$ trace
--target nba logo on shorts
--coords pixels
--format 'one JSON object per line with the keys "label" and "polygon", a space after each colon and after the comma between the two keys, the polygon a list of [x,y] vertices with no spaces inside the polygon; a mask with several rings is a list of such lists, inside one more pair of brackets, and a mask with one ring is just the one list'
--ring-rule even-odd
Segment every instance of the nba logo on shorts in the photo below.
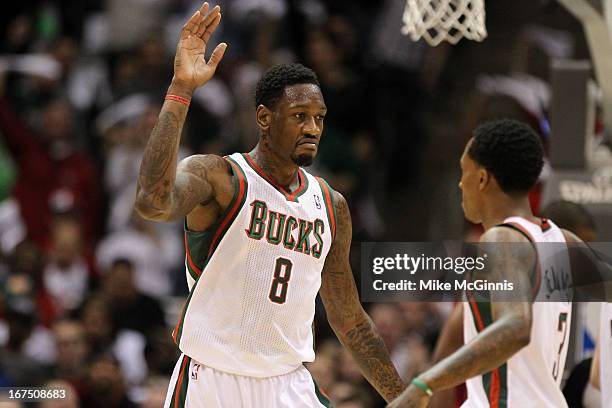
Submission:
{"label": "nba logo on shorts", "polygon": [[313,195],[315,203],[315,205],[317,209],[321,209],[320,197],[317,195]]}
{"label": "nba logo on shorts", "polygon": [[191,379],[196,380],[197,380],[200,365],[196,363],[194,363],[191,370]]}

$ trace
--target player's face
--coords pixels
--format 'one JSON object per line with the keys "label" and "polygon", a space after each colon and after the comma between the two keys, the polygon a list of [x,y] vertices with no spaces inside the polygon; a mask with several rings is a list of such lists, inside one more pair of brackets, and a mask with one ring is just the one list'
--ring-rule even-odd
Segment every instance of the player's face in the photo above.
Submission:
{"label": "player's face", "polygon": [[459,186],[462,192],[462,209],[467,220],[474,223],[480,223],[481,221],[480,212],[481,194],[480,194],[481,168],[467,153],[471,144],[471,139],[466,146],[461,158],[460,161],[461,170],[462,174]]}
{"label": "player's face", "polygon": [[324,125],[324,118],[327,111],[320,88],[313,84],[297,84],[285,88],[283,96],[278,101],[275,109],[272,113],[272,117],[268,134],[270,149],[283,158],[287,159],[300,166],[306,166],[311,165],[317,153]]}

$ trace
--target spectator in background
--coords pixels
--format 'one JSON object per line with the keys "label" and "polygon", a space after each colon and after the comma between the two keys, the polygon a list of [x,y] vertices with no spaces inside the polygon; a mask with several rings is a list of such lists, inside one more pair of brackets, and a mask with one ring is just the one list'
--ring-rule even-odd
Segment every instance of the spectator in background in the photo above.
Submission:
{"label": "spectator in background", "polygon": [[162,328],[166,331],[162,308],[156,300],[141,294],[134,288],[130,262],[123,260],[118,260],[104,277],[101,291],[88,299],[81,309],[81,316],[86,338],[94,358],[101,356],[111,356],[117,360],[125,386],[132,392],[145,381],[148,370],[145,358],[146,338],[144,333],[155,333],[156,329]]}
{"label": "spectator in background", "polygon": [[15,249],[8,260],[8,274],[3,282],[4,294],[5,299],[8,304],[12,304],[20,310],[34,310],[39,322],[49,328],[56,317],[56,311],[51,297],[46,290],[42,281],[43,269],[43,255],[36,245],[30,241],[22,241]]}
{"label": "spectator in background", "polygon": [[112,94],[115,100],[116,101],[140,91],[139,85],[140,85],[139,79],[140,67],[137,57],[132,53],[127,53],[118,56],[112,67],[111,78],[112,78],[111,87]]}
{"label": "spectator in background", "polygon": [[154,223],[144,220],[134,212],[129,227],[111,234],[102,240],[97,249],[96,254],[99,270],[104,271],[110,270],[111,265],[118,259],[125,259],[130,261],[134,269],[134,279],[136,288],[143,293],[153,296],[168,296],[171,292],[171,278],[170,274],[173,267],[182,264],[183,252],[182,243],[174,230],[165,228],[157,228]]}
{"label": "spectator in background", "polygon": [[442,44],[438,47],[428,47],[423,41],[415,42],[408,41],[401,33],[402,15],[406,4],[405,0],[385,0],[382,5],[374,25],[380,28],[372,31],[370,61],[373,65],[374,74],[371,78],[374,95],[370,97],[378,102],[372,107],[378,141],[383,150],[379,162],[386,166],[385,191],[391,192],[406,187],[408,182],[416,180],[419,173],[419,164],[426,134],[424,113],[428,109],[431,99],[425,87],[435,88],[448,51],[448,45]]}
{"label": "spectator in background", "polygon": [[[0,281],[2,290],[0,292],[0,319],[3,305],[8,311],[14,311],[23,317],[28,316],[31,320],[31,327],[19,350],[25,357],[44,365],[51,363],[54,358],[52,334],[45,325],[50,323],[54,316],[54,312],[51,299],[47,294],[41,284],[41,255],[31,243],[25,242],[17,246],[15,253],[10,257],[8,267],[8,274]],[[4,329],[9,338],[11,336],[8,317],[6,321],[0,320],[0,346],[8,341],[1,334]]]}
{"label": "spectator in background", "polygon": [[[397,352],[405,334],[405,323],[396,304],[379,303],[372,306],[369,312],[372,320],[378,329],[380,334],[390,351],[394,365],[398,367],[398,361],[394,356]],[[402,370],[398,370],[402,376]]]}
{"label": "spectator in background", "polygon": [[97,174],[91,158],[84,152],[78,149],[74,140],[74,129],[75,119],[68,103],[62,99],[53,99],[47,103],[41,111],[38,130],[35,134],[20,120],[14,114],[7,99],[0,96],[0,131],[5,142],[17,165],[19,176],[15,187],[14,194],[18,201],[28,230],[28,235],[40,245],[47,244],[53,211],[75,210],[81,213],[81,224],[85,242],[92,242],[96,234],[100,204],[100,190]]}
{"label": "spectator in background", "polygon": [[90,408],[106,408],[110,407],[117,408],[131,408],[137,406],[128,398],[123,378],[117,361],[110,357],[106,356],[102,356],[95,359],[91,364],[88,369],[85,392],[83,399],[82,406]]}
{"label": "spectator in background", "polygon": [[1,50],[5,53],[21,53],[27,51],[35,36],[34,22],[32,17],[34,6],[29,2],[23,2],[27,4],[13,4],[12,10],[3,10],[2,16],[0,16],[0,27],[2,27],[1,43]]}
{"label": "spectator in background", "polygon": [[[171,332],[168,328],[160,328],[148,334],[144,351],[144,355],[149,375],[152,376],[164,376],[170,378],[178,357],[180,353],[172,339]],[[167,382],[165,389],[167,392]]]}
{"label": "spectator in background", "polygon": [[115,333],[111,350],[113,354],[118,361],[127,387],[132,391],[146,380],[148,370],[146,356],[147,336],[153,336],[159,330],[165,330],[166,326],[164,318],[164,313],[158,300],[150,296],[140,293],[134,284],[133,273],[133,266],[130,261],[123,259],[115,260],[110,269],[104,276],[102,286],[102,293],[109,306],[112,322]]}
{"label": "spectator in background", "polygon": [[87,371],[87,363],[89,355],[89,346],[86,340],[83,324],[77,320],[64,319],[58,321],[54,324],[53,329],[56,351],[56,360],[52,368],[53,377],[65,381],[71,385],[76,393],[83,394],[85,378]]}
{"label": "spectator in background", "polygon": [[[320,170],[347,199],[353,210],[353,232],[359,235],[365,228],[367,236],[377,236],[382,230],[381,220],[371,196],[370,176],[376,153],[370,131],[374,126],[368,114],[368,106],[362,102],[367,99],[367,87],[363,80],[344,60],[345,56],[336,35],[331,31],[331,27],[309,29],[306,37],[305,52],[306,60],[317,74],[329,113],[326,117],[325,138],[319,150],[318,159]],[[340,150],[344,151],[342,155],[336,154]]]}
{"label": "spectator in background", "polygon": [[[319,158],[331,171],[348,170],[359,174],[359,163],[350,162],[350,154],[348,158],[337,157],[337,151],[338,145],[342,145],[346,155],[345,143],[352,144],[355,139],[365,138],[365,143],[372,144],[368,134],[364,134],[372,123],[368,123],[367,106],[362,102],[367,98],[365,83],[351,68],[346,66],[343,60],[343,54],[331,33],[323,28],[309,31],[306,40],[306,58],[309,64],[317,73],[329,112],[326,118],[326,142],[327,146],[322,145],[322,149],[329,149],[327,155]],[[361,162],[372,160],[371,155],[355,157]],[[348,150],[354,155],[361,152],[354,148]],[[344,160],[340,163],[335,163],[334,160]],[[333,139],[341,139],[333,144]],[[368,152],[373,148],[369,145]],[[320,154],[326,154],[324,150]]]}
{"label": "spectator in background", "polygon": [[140,44],[138,48],[139,76],[139,83],[141,91],[149,92],[155,95],[162,95],[166,88],[167,82],[172,76],[172,55],[168,55],[165,51],[162,37],[158,35],[153,35],[151,31]]}
{"label": "spectator in background", "polygon": [[342,348],[337,355],[337,359],[336,363],[338,366],[338,379],[354,385],[361,385],[365,383],[365,380],[361,373],[359,367],[349,352]]}
{"label": "spectator in background", "polygon": [[135,287],[133,265],[128,259],[117,259],[112,264],[109,271],[105,275],[103,279],[102,292],[109,304],[114,328],[118,331],[122,329],[128,329],[137,331],[146,336],[148,334],[159,328],[165,327],[164,314],[159,301],[152,297],[142,293]]}
{"label": "spectator in background", "polygon": [[51,245],[48,262],[44,269],[43,280],[45,288],[52,298],[58,316],[65,316],[69,313],[76,310],[84,300],[88,292],[91,273],[82,251],[83,239],[81,231],[81,226],[77,218],[70,216],[56,217],[51,228]]}
{"label": "spectator in background", "polygon": [[9,386],[20,387],[39,386],[46,378],[44,368],[41,364],[26,356],[23,351],[26,341],[30,337],[35,326],[35,316],[30,313],[9,309],[4,312],[4,319],[8,332],[8,338],[6,344],[0,347],[0,382]]}
{"label": "spectator in background", "polygon": [[411,378],[410,376],[425,369],[429,361],[429,353],[423,339],[423,332],[425,328],[425,318],[432,319],[432,314],[426,313],[427,307],[423,303],[409,302],[403,302],[403,309],[394,304],[375,304],[372,308],[370,314],[373,321],[379,329],[381,335],[390,351],[392,360],[400,375],[404,379]]}
{"label": "spectator in background", "polygon": [[[103,59],[96,56],[87,56],[82,54],[79,45],[75,39],[62,35],[51,43],[49,49],[50,54],[59,64],[61,68],[61,75],[60,82],[71,104],[82,114],[88,115],[91,110],[105,105],[111,102],[111,94],[108,70],[104,63]],[[89,146],[91,141],[87,140],[86,133],[78,136],[81,142],[85,142]]]}
{"label": "spectator in background", "polygon": [[115,333],[112,322],[110,307],[105,299],[99,295],[95,295],[87,298],[80,311],[80,319],[84,326],[86,338],[91,350],[91,355],[97,355],[110,353],[111,348]]}

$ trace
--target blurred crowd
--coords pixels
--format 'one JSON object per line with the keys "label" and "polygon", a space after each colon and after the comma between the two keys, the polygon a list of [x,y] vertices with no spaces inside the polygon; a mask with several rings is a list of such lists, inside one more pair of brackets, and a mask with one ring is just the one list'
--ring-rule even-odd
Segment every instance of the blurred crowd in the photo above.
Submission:
{"label": "blurred crowd", "polygon": [[[186,292],[182,224],[156,224],[143,220],[132,209],[141,156],[172,75],[172,60],[180,28],[201,3],[189,0],[41,0],[3,4],[0,44],[0,386],[59,384],[73,391],[65,407],[160,407],[178,352],[169,335]],[[329,112],[319,156],[310,171],[326,178],[349,201],[354,225],[353,269],[359,281],[359,242],[370,240],[420,240],[463,237],[479,233],[461,216],[457,160],[472,128],[480,121],[504,116],[525,120],[541,133],[545,145],[550,135],[548,115],[551,96],[548,67],[553,58],[589,57],[579,23],[553,1],[499,1],[487,3],[489,39],[481,44],[466,42],[432,48],[421,42],[414,43],[400,34],[404,0],[228,0],[220,2],[224,19],[211,42],[226,41],[230,46],[213,80],[195,93],[183,135],[180,154],[249,152],[258,139],[254,118],[254,85],[265,70],[276,63],[299,61],[317,71]],[[450,304],[371,304],[369,309],[404,379],[428,367],[441,325],[450,313]],[[320,387],[328,391],[337,408],[375,407],[382,403],[365,383],[350,356],[336,342],[319,304],[316,318],[317,360],[309,366]],[[532,201],[537,209],[539,197],[536,190]]]}

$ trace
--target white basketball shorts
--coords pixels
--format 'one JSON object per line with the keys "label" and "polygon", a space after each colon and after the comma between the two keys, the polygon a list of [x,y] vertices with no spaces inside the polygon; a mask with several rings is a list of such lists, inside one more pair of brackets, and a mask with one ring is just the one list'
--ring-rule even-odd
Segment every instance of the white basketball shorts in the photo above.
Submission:
{"label": "white basketball shorts", "polygon": [[231,374],[216,370],[198,363],[182,353],[171,376],[164,407],[165,408],[315,408],[332,407],[329,399],[319,390],[307,369],[303,366],[287,374],[278,376],[262,378],[249,377]]}

